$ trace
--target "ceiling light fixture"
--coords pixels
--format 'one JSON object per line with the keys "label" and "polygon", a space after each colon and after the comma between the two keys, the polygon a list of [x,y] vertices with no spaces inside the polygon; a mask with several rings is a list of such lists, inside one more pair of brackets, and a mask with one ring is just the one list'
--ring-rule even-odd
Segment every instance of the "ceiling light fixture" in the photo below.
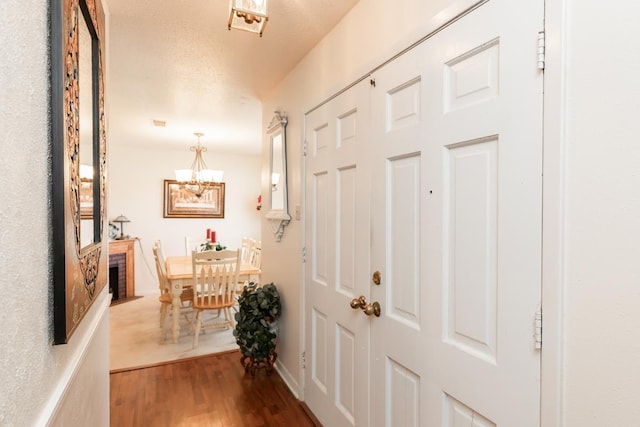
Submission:
{"label": "ceiling light fixture", "polygon": [[190,169],[175,170],[176,181],[180,184],[180,187],[192,193],[199,198],[211,187],[213,183],[218,183],[222,181],[224,172],[215,170],[208,169],[202,157],[202,153],[207,151],[206,147],[202,146],[199,138],[205,134],[197,132],[193,134],[198,138],[197,146],[190,146],[190,151],[195,151],[195,157]]}
{"label": "ceiling light fixture", "polygon": [[268,20],[267,11],[267,0],[230,0],[230,7],[228,25],[229,30],[233,28],[250,32],[257,33],[262,37],[263,30]]}

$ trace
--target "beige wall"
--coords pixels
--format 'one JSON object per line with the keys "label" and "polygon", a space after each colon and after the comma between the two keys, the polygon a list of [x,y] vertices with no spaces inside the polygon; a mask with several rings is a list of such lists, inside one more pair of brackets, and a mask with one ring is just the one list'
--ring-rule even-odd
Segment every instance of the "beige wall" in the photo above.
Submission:
{"label": "beige wall", "polygon": [[[0,425],[31,426],[64,419],[70,408],[77,412],[75,421],[65,422],[68,427],[89,421],[94,426],[108,426],[108,353],[108,329],[105,293],[101,294],[67,345],[53,346],[51,274],[49,247],[50,226],[49,203],[49,129],[48,0],[26,1],[10,0],[4,2],[0,20],[0,164],[0,290],[3,308],[0,313]],[[89,382],[86,372],[93,372]]]}

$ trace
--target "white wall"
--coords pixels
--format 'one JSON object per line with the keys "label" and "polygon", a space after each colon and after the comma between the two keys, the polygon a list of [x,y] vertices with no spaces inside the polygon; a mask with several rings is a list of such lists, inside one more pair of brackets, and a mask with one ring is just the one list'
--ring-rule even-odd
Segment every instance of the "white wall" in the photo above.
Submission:
{"label": "white wall", "polygon": [[[302,205],[301,193],[303,128],[304,113],[325,99],[363,75],[473,3],[467,0],[459,1],[442,0],[427,2],[416,0],[391,1],[361,0],[350,12],[298,65],[264,101],[263,116],[264,127],[269,122],[275,109],[282,109],[288,113],[287,146],[289,184],[289,209],[293,217],[296,207]],[[276,244],[269,223],[264,220],[263,225],[263,282],[274,281],[279,288],[283,302],[283,313],[280,328],[278,369],[295,392],[300,390],[300,354],[303,346],[301,314],[302,294],[301,246],[302,238],[302,222],[294,220],[286,227],[282,241]],[[268,176],[269,141],[265,138],[263,142],[263,176]]]}
{"label": "white wall", "polygon": [[142,145],[125,144],[120,141],[110,141],[108,156],[109,171],[108,178],[108,216],[110,220],[123,213],[132,222],[124,224],[124,233],[140,239],[136,245],[135,264],[136,295],[156,294],[158,290],[152,248],[156,239],[162,240],[165,256],[184,255],[184,239],[186,235],[206,238],[206,228],[215,229],[219,243],[231,248],[240,247],[242,237],[246,235],[261,240],[260,212],[256,210],[257,197],[260,193],[260,156],[224,154],[210,150],[204,153],[205,160],[210,167],[223,170],[225,186],[225,217],[221,219],[179,218],[163,218],[163,195],[165,179],[174,179],[174,170],[190,167],[194,155],[189,149],[190,141],[185,142],[184,149],[156,148],[152,150]]}
{"label": "white wall", "polygon": [[566,44],[565,61],[563,129],[560,134],[565,155],[564,248],[563,284],[565,296],[563,386],[563,417],[565,426],[640,426],[640,87],[640,38],[635,30],[640,13],[640,3],[627,1],[600,2],[592,0],[565,0],[566,11],[565,30]]}
{"label": "white wall", "polygon": [[[48,33],[48,0],[28,1],[10,0],[4,2],[0,20],[0,157],[0,294],[3,308],[0,313],[0,425],[31,426],[55,421],[51,415],[56,414],[62,419],[71,407],[76,411],[76,417],[64,425],[83,425],[107,426],[109,409],[108,340],[106,293],[100,295],[72,337],[69,344],[53,346],[51,273],[49,248],[50,208],[48,149],[50,139],[48,121],[49,96]],[[90,383],[76,375],[93,371]]]}

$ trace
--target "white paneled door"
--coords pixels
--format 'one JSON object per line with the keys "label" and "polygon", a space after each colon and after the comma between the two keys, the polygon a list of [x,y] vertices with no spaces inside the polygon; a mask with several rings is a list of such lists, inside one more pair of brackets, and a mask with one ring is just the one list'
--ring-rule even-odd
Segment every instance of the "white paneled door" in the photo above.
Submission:
{"label": "white paneled door", "polygon": [[[534,339],[534,323],[541,292],[542,108],[542,72],[537,69],[537,34],[543,27],[543,1],[520,2],[491,0],[374,73],[375,87],[367,80],[307,116],[306,227],[307,252],[305,321],[306,342],[305,401],[325,426],[540,426],[540,354]],[[362,295],[369,304],[380,303],[380,316],[351,308],[350,301]],[[371,278],[379,271],[379,285]]]}
{"label": "white paneled door", "polygon": [[306,233],[308,241],[305,280],[305,352],[308,363],[305,370],[305,400],[313,403],[313,410],[325,426],[368,425],[369,391],[369,335],[370,319],[356,314],[350,307],[350,301],[358,295],[369,295],[369,190],[368,150],[370,146],[369,133],[369,88],[367,83],[361,83],[307,116],[305,122],[307,147],[306,166]]}

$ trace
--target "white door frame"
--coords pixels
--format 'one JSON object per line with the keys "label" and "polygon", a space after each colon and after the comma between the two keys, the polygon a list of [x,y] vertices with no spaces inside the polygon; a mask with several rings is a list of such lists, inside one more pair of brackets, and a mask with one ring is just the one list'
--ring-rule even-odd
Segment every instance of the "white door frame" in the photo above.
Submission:
{"label": "white door frame", "polygon": [[565,179],[565,148],[564,133],[566,93],[565,95],[564,72],[566,65],[564,48],[566,25],[566,0],[545,0],[545,33],[546,41],[543,107],[543,163],[542,294],[543,320],[543,345],[541,355],[541,427],[559,427],[563,425],[563,411],[562,368],[563,358],[562,345],[564,334],[564,249],[565,222],[564,217]]}

